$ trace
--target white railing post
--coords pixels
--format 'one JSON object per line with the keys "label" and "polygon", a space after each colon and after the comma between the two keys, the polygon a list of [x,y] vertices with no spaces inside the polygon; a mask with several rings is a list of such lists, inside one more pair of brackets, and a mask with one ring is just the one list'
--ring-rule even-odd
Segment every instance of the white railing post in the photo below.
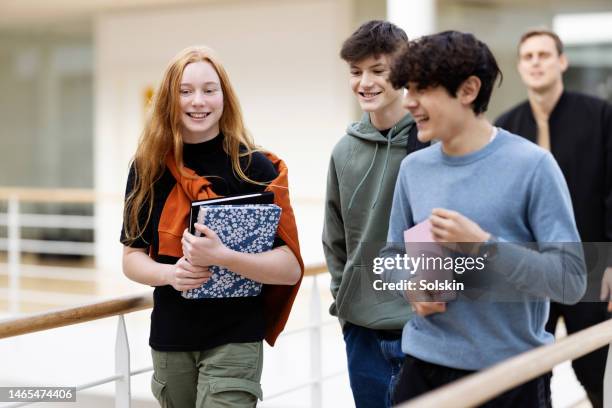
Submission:
{"label": "white railing post", "polygon": [[9,310],[11,314],[15,314],[19,313],[20,307],[19,303],[20,301],[20,267],[21,259],[20,241],[19,200],[18,195],[12,194],[8,200],[8,251],[9,285]]}
{"label": "white railing post", "polygon": [[311,386],[311,402],[310,406],[313,408],[320,408],[322,405],[322,360],[321,337],[322,322],[321,315],[321,301],[316,274],[312,276],[313,281],[312,286],[310,316],[312,327],[310,335],[311,359],[311,378],[313,382]]}
{"label": "white railing post", "polygon": [[131,400],[131,394],[130,383],[131,379],[130,374],[130,355],[128,338],[124,319],[124,315],[119,315],[115,349],[115,368],[116,374],[121,375],[121,378],[117,379],[115,383],[116,387],[115,398],[115,408],[130,408]]}
{"label": "white railing post", "polygon": [[605,372],[604,379],[603,394],[603,398],[604,408],[612,408],[612,343],[608,347],[608,353]]}

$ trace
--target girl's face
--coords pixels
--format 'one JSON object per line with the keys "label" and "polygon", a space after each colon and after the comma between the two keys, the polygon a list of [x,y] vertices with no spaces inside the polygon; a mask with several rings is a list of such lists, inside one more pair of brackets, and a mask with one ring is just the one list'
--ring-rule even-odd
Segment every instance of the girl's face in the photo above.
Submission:
{"label": "girl's face", "polygon": [[183,72],[180,87],[180,94],[181,120],[183,127],[183,142],[188,143],[198,143],[213,139],[219,132],[219,121],[223,112],[223,94],[219,77],[212,65],[208,62],[200,61],[187,64]]}

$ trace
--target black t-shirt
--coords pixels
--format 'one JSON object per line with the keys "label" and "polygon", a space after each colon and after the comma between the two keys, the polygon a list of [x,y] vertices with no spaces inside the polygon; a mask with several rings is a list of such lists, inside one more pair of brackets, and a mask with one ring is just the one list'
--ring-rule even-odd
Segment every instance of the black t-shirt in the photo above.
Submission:
{"label": "black t-shirt", "polygon": [[[168,285],[154,288],[154,305],[151,317],[150,347],[159,351],[195,351],[209,349],[223,344],[260,341],[264,338],[265,323],[261,296],[237,298],[193,299],[186,299],[172,287]],[[223,134],[203,143],[183,145],[183,154],[185,166],[195,171],[198,175],[206,177],[212,184],[213,191],[221,196],[259,192],[264,190],[265,186],[249,183],[240,179],[232,170],[231,159],[223,150]],[[157,233],[163,207],[168,196],[176,184],[175,179],[167,168],[154,186],[154,201],[150,221],[146,227],[142,237],[130,244],[131,247],[146,248],[152,247],[153,259],[159,263],[174,264],[179,258],[158,255],[159,238]],[[251,179],[260,182],[269,182],[278,176],[273,164],[261,153],[257,152],[251,156],[251,162],[247,165],[247,158],[241,159],[243,172]],[[131,168],[125,196],[132,190],[134,181],[134,169]],[[274,247],[285,244],[277,237]],[[124,244],[125,235],[122,229],[121,240]],[[147,215],[144,209],[140,214]],[[145,223],[142,216],[141,225]]]}

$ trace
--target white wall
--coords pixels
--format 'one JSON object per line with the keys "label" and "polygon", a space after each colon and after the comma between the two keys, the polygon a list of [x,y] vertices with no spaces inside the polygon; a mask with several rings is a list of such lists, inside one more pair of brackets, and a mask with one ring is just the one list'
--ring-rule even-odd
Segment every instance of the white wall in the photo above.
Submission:
{"label": "white wall", "polygon": [[[320,238],[325,180],[329,155],[351,117],[353,107],[344,63],[337,57],[341,42],[352,30],[352,2],[347,0],[264,1],[241,0],[186,8],[151,10],[99,16],[95,25],[95,187],[98,193],[118,195],[124,192],[129,160],[134,152],[143,123],[143,92],[147,86],[156,86],[169,59],[187,45],[204,44],[216,49],[228,71],[242,103],[247,125],[254,135],[257,143],[281,156],[289,165],[292,196],[295,204],[305,260],[310,263],[322,260]],[[101,200],[96,207],[97,215],[96,237],[98,267],[118,272],[121,248],[118,239],[121,222],[121,203]]]}

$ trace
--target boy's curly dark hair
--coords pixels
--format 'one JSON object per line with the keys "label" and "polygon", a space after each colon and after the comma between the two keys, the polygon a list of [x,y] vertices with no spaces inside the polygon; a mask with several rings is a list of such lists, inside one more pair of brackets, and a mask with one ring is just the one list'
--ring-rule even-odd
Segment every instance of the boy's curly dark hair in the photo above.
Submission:
{"label": "boy's curly dark hair", "polygon": [[364,23],[348,38],[343,43],[340,53],[340,57],[348,63],[353,63],[361,61],[371,56],[377,56],[388,54],[393,54],[408,42],[408,38],[404,30],[387,21],[377,20],[371,20]]}
{"label": "boy's curly dark hair", "polygon": [[454,31],[445,31],[437,34],[425,36],[409,42],[408,46],[402,50],[393,63],[390,76],[390,82],[397,89],[404,87],[410,82],[415,83],[419,89],[441,86],[454,98],[459,87],[469,76],[477,76],[481,82],[481,87],[479,93],[472,106],[473,110],[477,115],[487,110],[493,87],[498,77],[503,78],[495,58],[486,44],[476,38],[473,34]]}

